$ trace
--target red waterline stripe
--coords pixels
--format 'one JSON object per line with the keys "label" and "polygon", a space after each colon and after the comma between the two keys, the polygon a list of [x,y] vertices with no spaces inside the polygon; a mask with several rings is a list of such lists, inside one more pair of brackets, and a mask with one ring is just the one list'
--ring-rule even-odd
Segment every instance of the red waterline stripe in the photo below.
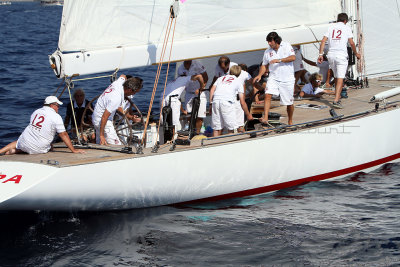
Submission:
{"label": "red waterline stripe", "polygon": [[205,198],[184,202],[178,204],[188,204],[202,202],[217,201],[225,199],[243,197],[251,195],[255,195],[268,192],[274,191],[299,185],[304,184],[315,181],[319,181],[359,171],[376,166],[395,160],[400,158],[400,153],[399,153],[380,159],[370,162],[343,169],[336,171],[331,172],[317,175],[306,178],[296,180],[273,185],[251,189],[237,192],[220,195],[212,197]]}

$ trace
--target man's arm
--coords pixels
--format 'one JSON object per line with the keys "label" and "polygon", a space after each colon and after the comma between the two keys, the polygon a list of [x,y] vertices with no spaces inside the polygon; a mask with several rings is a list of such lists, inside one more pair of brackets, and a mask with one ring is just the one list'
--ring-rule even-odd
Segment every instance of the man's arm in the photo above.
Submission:
{"label": "man's arm", "polygon": [[218,78],[219,77],[214,76],[214,77],[210,85],[210,90],[211,88],[214,84],[215,82]]}
{"label": "man's arm", "polygon": [[204,71],[204,72],[200,74],[202,75],[204,82],[204,84],[207,84],[208,80],[208,75],[206,71]]}
{"label": "man's arm", "polygon": [[261,80],[262,75],[264,75],[267,71],[267,66],[265,65],[261,65],[259,69],[259,72],[257,76],[255,78],[254,76],[253,83],[253,84]]}
{"label": "man's arm", "polygon": [[210,90],[210,99],[209,104],[210,102],[209,111],[211,114],[212,106],[213,96],[215,92],[216,86],[217,85],[213,85]]}
{"label": "man's arm", "polygon": [[326,42],[328,38],[325,36],[324,36],[321,42],[319,51],[318,62],[319,63],[321,64],[323,61],[323,53],[325,45]]}
{"label": "man's arm", "polygon": [[282,63],[280,62],[284,63],[288,63],[296,60],[296,56],[295,55],[291,55],[285,58],[277,59],[275,59],[271,60],[270,63],[271,64]]}
{"label": "man's arm", "polygon": [[355,54],[358,60],[359,59],[361,58],[361,55],[358,53],[357,52],[355,44],[353,40],[353,38],[349,38],[348,41],[352,49],[352,50]]}
{"label": "man's arm", "polygon": [[60,137],[70,150],[74,153],[81,153],[81,154],[85,153],[85,151],[80,149],[76,149],[74,148],[70,139],[69,136],[66,131],[59,133],[59,135]]}
{"label": "man's arm", "polygon": [[111,114],[107,109],[106,109],[103,114],[101,119],[100,128],[100,145],[107,145],[107,144],[104,133],[105,127],[106,124],[108,119]]}
{"label": "man's arm", "polygon": [[203,89],[204,91],[205,85],[202,74],[197,74],[199,75],[193,75],[191,78],[192,81],[196,81],[195,80],[199,81],[200,85],[199,92],[199,95]]}
{"label": "man's arm", "polygon": [[314,62],[303,57],[305,56],[301,55],[302,56],[302,60],[308,64],[312,66],[317,66],[316,62]]}
{"label": "man's arm", "polygon": [[249,111],[246,103],[245,102],[244,94],[243,93],[239,93],[239,100],[242,108],[247,118],[247,120],[253,120],[253,116],[251,115]]}

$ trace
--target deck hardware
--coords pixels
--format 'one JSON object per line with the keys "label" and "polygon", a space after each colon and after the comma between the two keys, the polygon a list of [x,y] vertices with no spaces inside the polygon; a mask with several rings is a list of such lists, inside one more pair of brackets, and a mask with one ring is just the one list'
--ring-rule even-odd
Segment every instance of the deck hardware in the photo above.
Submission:
{"label": "deck hardware", "polygon": [[338,116],[334,109],[330,109],[329,111],[330,115],[334,118],[338,117]]}
{"label": "deck hardware", "polygon": [[176,148],[176,144],[174,141],[170,149],[168,150],[170,151],[174,151]]}
{"label": "deck hardware", "polygon": [[155,145],[153,147],[151,151],[153,153],[157,153],[160,147],[159,142],[158,140]]}
{"label": "deck hardware", "polygon": [[373,111],[378,112],[379,110],[379,103],[375,103],[375,110]]}
{"label": "deck hardware", "polygon": [[132,147],[126,146],[123,148],[122,148],[120,152],[123,153],[129,154],[133,154]]}
{"label": "deck hardware", "polygon": [[137,144],[136,147],[136,154],[145,154],[143,152],[143,148],[141,144]]}
{"label": "deck hardware", "polygon": [[250,138],[256,138],[257,137],[257,133],[250,133]]}
{"label": "deck hardware", "polygon": [[58,166],[59,164],[59,162],[55,160],[47,160],[47,164],[50,165]]}

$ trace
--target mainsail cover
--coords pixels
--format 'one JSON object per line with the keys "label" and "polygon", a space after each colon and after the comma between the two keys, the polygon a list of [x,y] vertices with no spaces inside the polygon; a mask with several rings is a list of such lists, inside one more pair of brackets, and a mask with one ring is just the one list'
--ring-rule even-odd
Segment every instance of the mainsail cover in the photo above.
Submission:
{"label": "mainsail cover", "polygon": [[[197,58],[265,49],[266,45],[265,36],[271,31],[277,31],[287,41],[294,43],[314,42],[321,39],[329,22],[336,20],[337,14],[341,12],[341,0],[335,0],[282,0],[278,1],[242,0],[220,0],[216,1],[196,0],[188,0],[179,5],[180,9],[175,30],[172,60],[177,61],[192,58]],[[168,20],[170,5],[175,2],[171,0],[66,0],[64,4],[59,38],[58,49],[52,56],[52,63],[57,64],[56,72],[59,77],[68,76],[75,74],[83,75],[113,70],[117,68],[129,68],[154,64],[159,61],[163,42]]]}

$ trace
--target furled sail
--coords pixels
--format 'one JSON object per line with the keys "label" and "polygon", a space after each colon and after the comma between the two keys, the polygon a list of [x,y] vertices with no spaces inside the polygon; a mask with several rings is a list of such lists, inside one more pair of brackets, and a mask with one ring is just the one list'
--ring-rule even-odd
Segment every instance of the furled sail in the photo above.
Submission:
{"label": "furled sail", "polygon": [[[50,58],[58,77],[71,76],[75,74],[84,75],[148,65],[157,63],[160,58],[170,7],[176,1],[170,0],[66,0],[64,4],[59,39],[58,49]],[[337,14],[341,12],[341,0],[282,0],[273,2],[256,0],[220,0],[216,1],[196,0],[187,0],[180,4],[180,10],[177,18],[173,51],[171,60],[176,61],[192,58],[198,58],[266,49],[265,35],[274,30],[292,44],[314,42],[321,39],[329,22],[336,20]]]}

